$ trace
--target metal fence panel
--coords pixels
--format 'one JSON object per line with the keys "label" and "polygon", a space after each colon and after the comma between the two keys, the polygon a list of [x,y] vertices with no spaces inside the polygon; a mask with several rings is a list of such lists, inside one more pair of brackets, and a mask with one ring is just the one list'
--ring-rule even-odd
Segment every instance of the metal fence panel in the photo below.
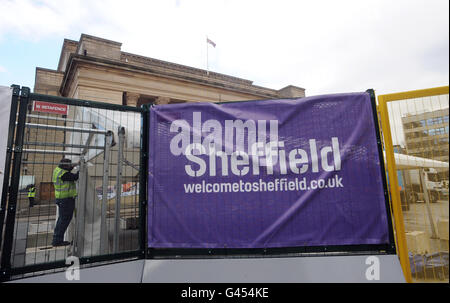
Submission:
{"label": "metal fence panel", "polygon": [[[146,199],[141,194],[140,189],[146,178],[141,169],[145,160],[142,154],[143,148],[142,117],[145,109],[28,93],[30,89],[22,88],[17,119],[9,193],[2,201],[7,207],[2,253],[2,278],[7,279],[17,277],[22,274],[39,274],[51,269],[60,269],[66,266],[65,262],[68,256],[77,256],[81,265],[125,258],[143,257],[145,252],[142,234],[145,222],[142,217]],[[57,207],[52,179],[53,171],[59,164],[63,157],[70,160],[78,166],[71,172],[79,171],[79,178],[77,182],[77,196],[72,219],[63,238],[72,244],[64,246],[53,246],[52,242],[55,226],[59,216],[59,207]],[[63,115],[43,110],[33,106],[35,101],[44,101],[67,106],[68,111]],[[33,184],[35,188],[34,207],[28,193]]]}
{"label": "metal fence panel", "polygon": [[449,144],[449,87],[437,88],[378,96],[389,175],[393,204],[394,220],[400,256],[407,279],[412,282],[448,282],[449,276],[448,249],[449,233]]}

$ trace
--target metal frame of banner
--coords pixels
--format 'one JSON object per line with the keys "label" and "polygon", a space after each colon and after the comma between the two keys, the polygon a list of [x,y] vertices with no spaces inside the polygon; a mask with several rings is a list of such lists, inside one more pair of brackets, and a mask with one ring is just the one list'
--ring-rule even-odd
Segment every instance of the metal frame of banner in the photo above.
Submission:
{"label": "metal frame of banner", "polygon": [[[175,259],[208,258],[241,258],[264,257],[284,257],[301,256],[305,255],[309,256],[320,255],[365,255],[369,254],[373,255],[377,254],[381,255],[392,254],[396,254],[395,240],[393,230],[390,208],[389,194],[383,156],[383,148],[380,133],[380,127],[378,123],[376,101],[375,94],[373,89],[369,89],[365,92],[369,94],[370,99],[377,143],[384,194],[388,229],[388,235],[389,243],[385,244],[367,244],[345,245],[311,246],[279,247],[251,248],[161,248],[147,247],[147,258]],[[256,101],[263,102],[269,100],[248,100],[228,102],[219,102],[216,104],[224,104],[240,102],[249,102]],[[285,98],[282,100],[294,100],[299,98]]]}
{"label": "metal frame of banner", "polygon": [[391,254],[395,254],[396,250],[395,243],[394,231],[392,222],[392,218],[390,208],[390,200],[389,191],[386,173],[385,163],[383,153],[383,146],[381,136],[381,130],[378,121],[377,109],[376,102],[375,93],[373,89],[369,89],[365,92],[369,93],[371,101],[373,118],[374,122],[375,129],[375,133],[377,141],[380,165],[380,171],[382,178],[385,200],[385,204],[387,215],[387,220],[389,235],[389,243],[390,247],[389,250]]}
{"label": "metal frame of banner", "polygon": [[[29,102],[34,101],[44,101],[55,103],[125,112],[136,112],[141,114],[141,144],[146,144],[148,136],[148,128],[142,127],[148,124],[146,114],[149,109],[108,103],[31,93],[29,88],[13,85],[12,105],[10,115],[10,122],[8,134],[5,176],[12,177],[5,177],[0,210],[0,255],[1,261],[0,266],[0,282],[10,280],[15,276],[24,274],[64,268],[68,266],[64,260],[53,261],[44,263],[39,263],[12,268],[11,259],[14,242],[14,231],[16,219],[16,210],[18,197],[19,179],[12,176],[19,176],[22,162],[22,153],[30,150],[24,149],[24,133],[27,126],[26,120]],[[146,207],[147,199],[144,192],[139,194],[139,248],[136,250],[84,257],[79,258],[80,265],[89,264],[93,266],[100,266],[102,262],[114,263],[145,258],[146,250]],[[146,190],[147,155],[146,151],[148,147],[142,145],[139,162],[141,166],[139,170],[139,187]]]}
{"label": "metal frame of banner", "polygon": [[140,226],[142,227],[139,231],[141,255],[143,258],[147,258],[147,254],[151,255],[151,250],[148,249],[147,244],[147,236],[148,232],[147,219],[147,214],[148,198],[149,200],[147,189],[147,176],[149,156],[149,113],[149,109],[153,104],[145,104],[141,106],[142,111],[141,120],[141,146],[142,148],[140,162],[140,166],[141,170],[140,177],[139,198],[140,196],[139,204]]}

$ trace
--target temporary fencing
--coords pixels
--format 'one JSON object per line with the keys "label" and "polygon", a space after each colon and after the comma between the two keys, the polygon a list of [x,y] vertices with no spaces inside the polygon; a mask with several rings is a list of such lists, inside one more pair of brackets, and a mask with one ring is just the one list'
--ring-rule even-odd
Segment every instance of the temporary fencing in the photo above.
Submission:
{"label": "temporary fencing", "polygon": [[[2,279],[10,279],[55,271],[65,267],[67,256],[78,257],[81,264],[96,264],[128,258],[137,258],[145,256],[143,225],[141,221],[143,209],[142,201],[145,188],[141,166],[144,155],[142,147],[144,134],[141,132],[145,109],[29,93],[29,88],[15,86],[12,101],[6,170],[2,196],[1,223],[3,233],[2,242]],[[53,171],[63,157],[70,160],[77,166],[72,172],[79,172],[76,203],[73,217],[64,237],[71,245],[53,247],[52,242],[56,222],[59,215],[55,201],[54,186],[52,178]],[[31,186],[35,187],[34,207],[27,196]]]}
{"label": "temporary fencing", "polygon": [[[396,250],[389,209],[389,199],[373,89],[363,93],[346,94],[291,100],[260,100],[227,105],[215,104],[144,106],[140,108],[30,93],[29,88],[13,86],[5,170],[0,213],[1,281],[64,270],[68,256],[78,257],[82,266],[97,265],[126,259],[149,258],[249,258],[259,257],[376,254],[394,254]],[[212,123],[221,129],[220,122],[230,126],[234,137],[250,138],[257,133],[249,131],[251,125],[258,127],[256,146],[259,152],[279,150],[279,165],[261,157],[259,166],[252,164],[253,179],[244,182],[239,178],[248,163],[238,157],[245,156],[242,150],[234,150],[233,142],[217,155],[228,161],[227,148],[232,147],[230,170],[236,179],[223,178],[228,167],[223,161],[217,172],[210,167],[210,179],[191,179],[200,176],[199,169],[181,157],[173,158],[180,146],[170,144],[183,117],[192,117],[192,133],[186,132],[187,137],[198,136],[211,139],[212,134],[201,134],[203,128]],[[64,239],[72,243],[66,246],[52,246],[52,239],[56,221],[59,216],[55,200],[52,172],[63,157],[71,159],[79,173],[75,213]],[[219,120],[205,119],[207,125],[199,128],[196,119],[202,116],[191,105]],[[390,180],[392,167],[390,143],[385,141]],[[34,184],[36,205],[31,208],[27,192]],[[223,191],[239,199],[230,200],[230,195],[212,199],[213,194]],[[307,109],[314,114],[300,119],[299,108]],[[254,113],[254,107],[265,103],[266,110]],[[393,197],[393,214],[402,216]],[[297,131],[306,123],[310,132],[301,134]],[[188,223],[190,229],[176,230],[181,223]],[[343,173],[349,185],[343,186],[343,177],[331,171]],[[258,231],[247,235],[249,230],[240,226],[249,226]],[[290,139],[278,142],[278,123],[281,137]],[[446,161],[429,159],[435,166]],[[310,162],[299,157],[311,153]],[[397,216],[393,221],[397,228],[401,228]],[[186,133],[182,130],[176,137],[180,138]],[[268,199],[270,208],[262,203]],[[218,228],[207,229],[216,223]],[[278,122],[286,118],[290,123]],[[242,121],[245,110],[248,116]]]}
{"label": "temporary fencing", "polygon": [[448,282],[449,277],[448,248],[449,233],[449,86],[441,87],[378,96],[379,106],[391,193],[398,252],[407,281],[412,282],[432,281],[437,282]]}

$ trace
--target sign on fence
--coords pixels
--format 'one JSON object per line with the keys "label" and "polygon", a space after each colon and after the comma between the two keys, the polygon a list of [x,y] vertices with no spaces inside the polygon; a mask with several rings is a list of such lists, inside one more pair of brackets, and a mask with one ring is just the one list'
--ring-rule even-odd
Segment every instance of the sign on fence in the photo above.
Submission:
{"label": "sign on fence", "polygon": [[57,104],[48,102],[40,101],[33,101],[33,111],[38,112],[49,113],[53,114],[66,115],[68,114],[68,105],[64,104]]}
{"label": "sign on fence", "polygon": [[149,167],[148,246],[162,248],[255,248],[369,244],[389,244],[389,237],[386,205],[371,101],[368,93],[352,93],[283,100],[251,101],[221,104],[197,103],[153,106],[150,111]]}

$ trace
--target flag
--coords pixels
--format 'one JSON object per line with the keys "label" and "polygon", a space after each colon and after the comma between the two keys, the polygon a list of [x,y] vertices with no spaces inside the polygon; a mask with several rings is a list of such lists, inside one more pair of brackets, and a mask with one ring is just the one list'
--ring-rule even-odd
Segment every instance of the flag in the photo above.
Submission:
{"label": "flag", "polygon": [[216,47],[216,44],[208,38],[207,39],[207,43],[211,44],[213,47]]}

